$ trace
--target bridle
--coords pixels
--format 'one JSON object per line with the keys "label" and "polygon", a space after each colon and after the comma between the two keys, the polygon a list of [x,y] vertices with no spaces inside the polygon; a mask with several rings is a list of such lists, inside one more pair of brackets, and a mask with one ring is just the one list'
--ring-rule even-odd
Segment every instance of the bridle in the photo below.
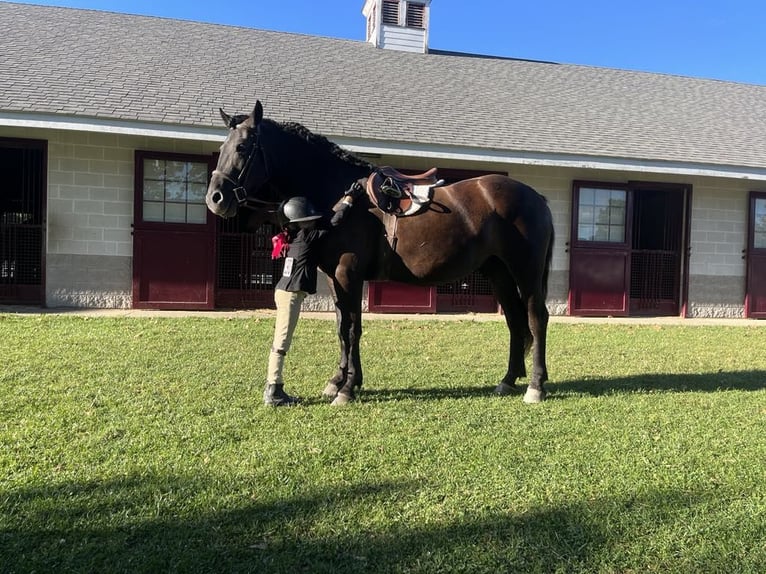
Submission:
{"label": "bridle", "polygon": [[245,185],[255,158],[259,151],[263,159],[264,173],[264,184],[268,179],[268,166],[265,159],[260,141],[260,127],[256,127],[254,141],[244,165],[236,180],[217,169],[213,170],[213,174],[217,174],[223,179],[233,185],[232,191],[239,206],[254,209],[258,206],[271,206],[278,205],[279,202],[270,201],[249,197]]}

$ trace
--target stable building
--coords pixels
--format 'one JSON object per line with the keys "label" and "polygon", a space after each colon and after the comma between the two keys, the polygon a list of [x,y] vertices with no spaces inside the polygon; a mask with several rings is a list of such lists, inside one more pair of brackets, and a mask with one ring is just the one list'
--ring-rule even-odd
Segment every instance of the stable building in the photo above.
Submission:
{"label": "stable building", "polygon": [[[0,303],[71,307],[212,309],[269,307],[280,263],[270,260],[271,227],[248,228],[245,217],[219,221],[206,210],[203,196],[225,132],[217,111],[247,113],[259,98],[269,119],[298,122],[376,164],[421,171],[436,166],[448,182],[485,173],[503,173],[531,185],[549,199],[557,234],[547,303],[553,314],[617,316],[766,317],[766,123],[766,87],[685,77],[439,51],[429,48],[430,0],[366,0],[359,23],[367,28],[365,42],[94,11],[0,2]],[[371,282],[366,297],[367,310],[407,312],[498,311],[488,284],[479,273],[433,288]],[[332,309],[326,290],[306,300],[308,309]]]}

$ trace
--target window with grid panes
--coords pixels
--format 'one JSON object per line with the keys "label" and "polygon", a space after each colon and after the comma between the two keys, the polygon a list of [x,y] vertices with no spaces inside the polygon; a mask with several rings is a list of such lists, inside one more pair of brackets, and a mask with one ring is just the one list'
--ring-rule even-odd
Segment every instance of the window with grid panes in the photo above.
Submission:
{"label": "window with grid panes", "polygon": [[759,249],[766,248],[766,199],[758,198],[755,199],[754,228],[754,234],[753,247]]}
{"label": "window with grid panes", "polygon": [[579,191],[577,240],[584,241],[619,243],[625,243],[626,204],[627,196],[627,190],[586,187],[581,187]]}
{"label": "window with grid panes", "polygon": [[151,158],[145,158],[143,169],[143,221],[150,222],[205,224],[207,220],[207,209],[205,203],[208,167],[206,163],[200,163]]}

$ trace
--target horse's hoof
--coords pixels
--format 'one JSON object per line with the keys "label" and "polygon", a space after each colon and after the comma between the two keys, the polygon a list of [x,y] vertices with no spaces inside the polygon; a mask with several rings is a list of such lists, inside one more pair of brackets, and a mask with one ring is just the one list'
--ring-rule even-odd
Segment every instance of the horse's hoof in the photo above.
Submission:
{"label": "horse's hoof", "polygon": [[494,393],[500,396],[506,396],[516,394],[518,394],[519,390],[515,385],[504,383],[506,382],[500,382],[496,387]]}
{"label": "horse's hoof", "polygon": [[523,398],[523,402],[527,404],[537,404],[543,402],[546,398],[547,392],[544,390],[540,390],[528,387]]}
{"label": "horse's hoof", "polygon": [[355,400],[352,396],[341,393],[337,393],[336,397],[334,399],[331,404],[333,406],[343,406],[352,402]]}
{"label": "horse's hoof", "polygon": [[331,400],[336,398],[338,394],[338,387],[332,383],[328,383],[322,393],[322,397],[326,399]]}

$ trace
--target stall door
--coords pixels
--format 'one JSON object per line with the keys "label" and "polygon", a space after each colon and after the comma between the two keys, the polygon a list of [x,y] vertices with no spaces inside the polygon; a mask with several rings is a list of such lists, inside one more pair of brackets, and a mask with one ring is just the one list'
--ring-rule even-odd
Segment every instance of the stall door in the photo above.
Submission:
{"label": "stall door", "polygon": [[573,211],[572,234],[570,241],[570,278],[569,315],[603,315],[624,316],[628,314],[628,289],[630,278],[630,234],[628,213],[631,196],[626,186],[611,186],[583,184],[576,183],[573,192]]}
{"label": "stall door", "polygon": [[437,312],[436,303],[436,287],[430,286],[417,286],[391,281],[369,281],[368,286],[368,304],[370,312],[381,313],[433,313]]}
{"label": "stall door", "polygon": [[636,182],[623,185],[576,182],[574,187],[572,233],[570,240],[570,282],[569,311],[571,315],[620,316],[632,315],[665,316],[679,315],[682,307],[684,270],[688,267],[683,247],[686,238],[686,212],[690,191],[687,186]]}
{"label": "stall door", "polygon": [[436,307],[438,312],[465,313],[469,312],[482,313],[489,313],[498,312],[498,303],[495,297],[491,282],[481,272],[477,271],[456,281],[441,284],[436,287],[437,298]]}
{"label": "stall door", "polygon": [[0,139],[0,303],[12,303],[40,305],[44,303],[44,270],[46,181],[46,145],[45,141]]}
{"label": "stall door", "polygon": [[682,278],[685,265],[683,253],[686,188],[675,186],[657,186],[653,184],[636,184],[631,190],[633,194],[632,209],[630,274],[630,315],[675,316],[680,314]]}
{"label": "stall door", "polygon": [[236,217],[228,219],[217,218],[217,265],[216,306],[231,308],[274,308],[274,287],[281,275],[283,260],[275,260],[270,256],[273,248],[271,238],[279,232],[275,224],[265,222],[251,229],[248,223],[248,214],[241,214]]}
{"label": "stall door", "polygon": [[176,309],[212,309],[214,305],[215,261],[215,221],[205,204],[210,158],[203,156],[189,156],[136,152],[136,191],[134,229],[133,306],[137,308]]}
{"label": "stall door", "polygon": [[766,318],[766,192],[753,192],[750,196],[748,246],[746,251],[747,265],[746,298],[745,312],[747,317],[756,318]]}

